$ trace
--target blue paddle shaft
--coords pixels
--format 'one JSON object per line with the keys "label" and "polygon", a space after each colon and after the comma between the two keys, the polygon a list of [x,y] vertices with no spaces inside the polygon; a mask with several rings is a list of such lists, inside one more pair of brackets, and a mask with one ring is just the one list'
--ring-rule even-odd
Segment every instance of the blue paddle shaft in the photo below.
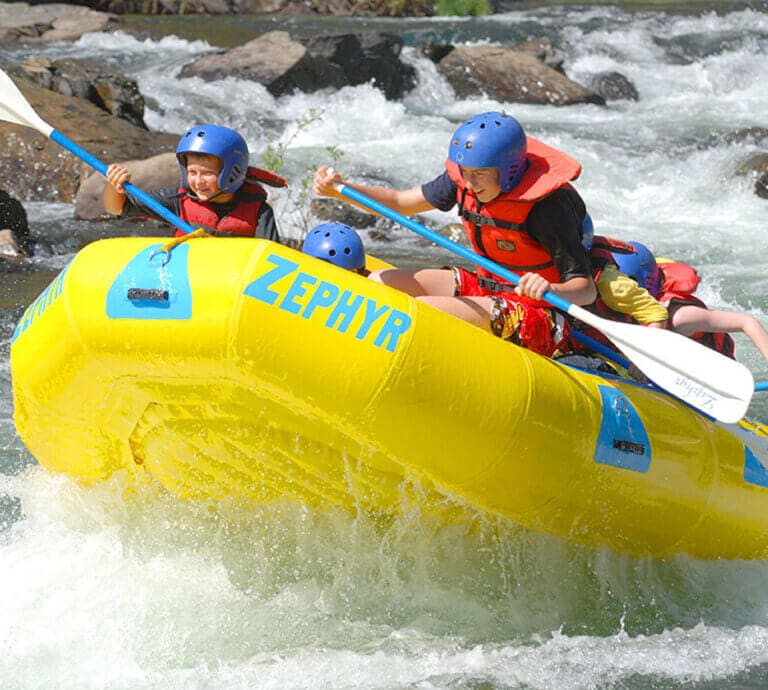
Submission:
{"label": "blue paddle shaft", "polygon": [[[401,224],[435,243],[488,270],[508,280],[515,285],[519,285],[520,279],[518,275],[497,264],[493,261],[447,238],[406,216],[376,201],[346,185],[340,185],[336,188],[343,195],[372,210]],[[631,365],[630,361],[619,355],[611,349],[582,332],[572,329],[572,335],[580,341],[622,367],[627,368]],[[567,313],[572,304],[566,300],[550,291],[546,291],[543,296],[545,301]]]}
{"label": "blue paddle shaft", "polygon": [[[126,183],[124,187],[127,193],[153,211],[172,225],[187,234],[196,231],[194,227],[180,218],[153,198],[131,183]],[[56,130],[54,129],[50,135],[51,139],[65,148],[106,177],[108,166],[81,147]]]}

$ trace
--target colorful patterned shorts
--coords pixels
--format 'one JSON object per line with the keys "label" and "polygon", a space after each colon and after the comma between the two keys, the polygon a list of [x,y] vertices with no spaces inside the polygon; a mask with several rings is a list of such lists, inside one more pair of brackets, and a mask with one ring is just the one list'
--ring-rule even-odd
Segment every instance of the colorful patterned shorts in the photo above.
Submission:
{"label": "colorful patterned shorts", "polygon": [[479,285],[478,277],[475,273],[454,265],[452,269],[454,275],[456,296],[471,297],[486,296],[491,298],[490,325],[492,332],[498,337],[543,355],[551,357],[568,350],[567,343],[571,328],[564,315],[557,310],[539,306],[527,297],[511,292],[493,292]]}

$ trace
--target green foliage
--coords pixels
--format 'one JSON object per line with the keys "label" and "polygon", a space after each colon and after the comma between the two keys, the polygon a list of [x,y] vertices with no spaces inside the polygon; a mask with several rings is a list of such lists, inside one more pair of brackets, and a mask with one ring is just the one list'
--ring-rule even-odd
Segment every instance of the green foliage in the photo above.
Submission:
{"label": "green foliage", "polygon": [[492,13],[491,7],[487,0],[436,0],[435,7],[435,14],[439,16],[477,16],[488,15]]}
{"label": "green foliage", "polygon": [[[298,179],[285,175],[282,171],[287,162],[288,153],[292,143],[299,133],[321,118],[322,112],[312,107],[304,116],[298,118],[295,123],[296,127],[294,131],[287,140],[276,144],[271,142],[267,146],[262,156],[263,165],[266,169],[283,175],[289,183],[287,189],[275,191],[275,194],[284,193],[287,197],[289,209],[296,211],[300,221],[300,230],[302,239],[309,230],[312,222],[311,203],[313,196],[313,183],[315,170],[319,167],[320,163],[311,162]],[[327,158],[322,162],[335,167],[344,154],[336,146],[327,146],[323,149]]]}

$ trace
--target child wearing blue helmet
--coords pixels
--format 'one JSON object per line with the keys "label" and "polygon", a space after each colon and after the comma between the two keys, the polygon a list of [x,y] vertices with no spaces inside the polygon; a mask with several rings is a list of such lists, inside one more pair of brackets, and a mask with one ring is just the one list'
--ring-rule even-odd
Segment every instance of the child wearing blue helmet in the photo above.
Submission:
{"label": "child wearing blue helmet", "polygon": [[[734,342],[729,333],[742,332],[750,339],[766,360],[768,360],[768,332],[753,315],[721,310],[711,310],[695,294],[701,279],[695,268],[681,262],[657,259],[645,244],[635,241],[625,242],[609,237],[594,235],[587,246],[594,267],[599,296],[591,309],[608,318],[624,318],[649,327],[668,328],[687,336],[729,357],[734,358]],[[599,334],[588,331],[591,336],[600,339]]]}
{"label": "child wearing blue helmet", "polygon": [[358,233],[348,225],[337,222],[329,222],[318,225],[308,232],[303,244],[302,251],[309,255],[363,275],[368,275],[366,268],[366,256],[362,241]]}
{"label": "child wearing blue helmet", "polygon": [[370,278],[402,290],[442,310],[489,331],[497,336],[551,357],[567,348],[569,327],[563,316],[540,299],[549,290],[576,304],[589,305],[597,297],[589,260],[580,240],[586,211],[584,202],[570,183],[580,174],[581,165],[565,154],[526,135],[518,121],[505,113],[487,111],[466,120],[452,135],[444,172],[432,181],[410,189],[399,190],[348,183],[325,165],[316,171],[313,188],[317,195],[340,197],[334,186],[342,183],[405,215],[436,209],[446,211],[456,207],[468,239],[475,251],[521,276],[517,287],[483,269],[472,271],[456,266],[446,269],[388,270],[374,271]]}
{"label": "child wearing blue helmet", "polygon": [[[646,264],[647,257],[641,253],[636,244],[594,234],[594,230],[588,232],[585,227],[584,244],[593,267],[593,275],[598,291],[598,299],[587,309],[604,317],[633,322],[652,327],[664,327],[668,318],[668,310],[654,297],[658,292],[658,271],[639,269]],[[639,270],[632,272],[639,280],[628,274],[629,266],[637,266]],[[589,334],[599,340],[604,341],[604,336],[598,336],[591,329]]]}
{"label": "child wearing blue helmet", "polygon": [[[272,173],[249,166],[249,150],[241,134],[227,127],[204,124],[192,127],[182,136],[176,150],[180,173],[180,187],[153,191],[150,195],[173,213],[195,227],[201,227],[211,234],[218,236],[244,236],[280,241],[279,235],[271,206],[267,202],[267,193],[262,184],[282,188],[286,183],[284,179]],[[151,210],[128,198],[123,185],[131,180],[129,170],[117,164],[108,165],[103,201],[107,213],[125,218],[155,215]],[[179,229],[176,236],[183,234]]]}
{"label": "child wearing blue helmet", "polygon": [[695,294],[701,279],[695,268],[681,262],[671,261],[658,261],[648,247],[639,242],[629,242],[636,252],[631,254],[613,254],[618,269],[645,288],[662,305],[667,308],[669,316],[668,322],[664,324],[674,331],[691,338],[729,357],[734,357],[734,343],[729,333],[740,332],[746,335],[764,358],[768,362],[768,332],[753,315],[723,310],[711,310]]}

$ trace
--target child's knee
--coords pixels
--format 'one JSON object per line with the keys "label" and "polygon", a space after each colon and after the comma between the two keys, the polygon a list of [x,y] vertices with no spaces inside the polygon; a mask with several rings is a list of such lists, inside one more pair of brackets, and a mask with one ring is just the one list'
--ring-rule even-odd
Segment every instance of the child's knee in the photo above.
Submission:
{"label": "child's knee", "polygon": [[381,275],[387,269],[378,269],[370,272],[368,278],[373,281],[379,283],[383,283]]}

